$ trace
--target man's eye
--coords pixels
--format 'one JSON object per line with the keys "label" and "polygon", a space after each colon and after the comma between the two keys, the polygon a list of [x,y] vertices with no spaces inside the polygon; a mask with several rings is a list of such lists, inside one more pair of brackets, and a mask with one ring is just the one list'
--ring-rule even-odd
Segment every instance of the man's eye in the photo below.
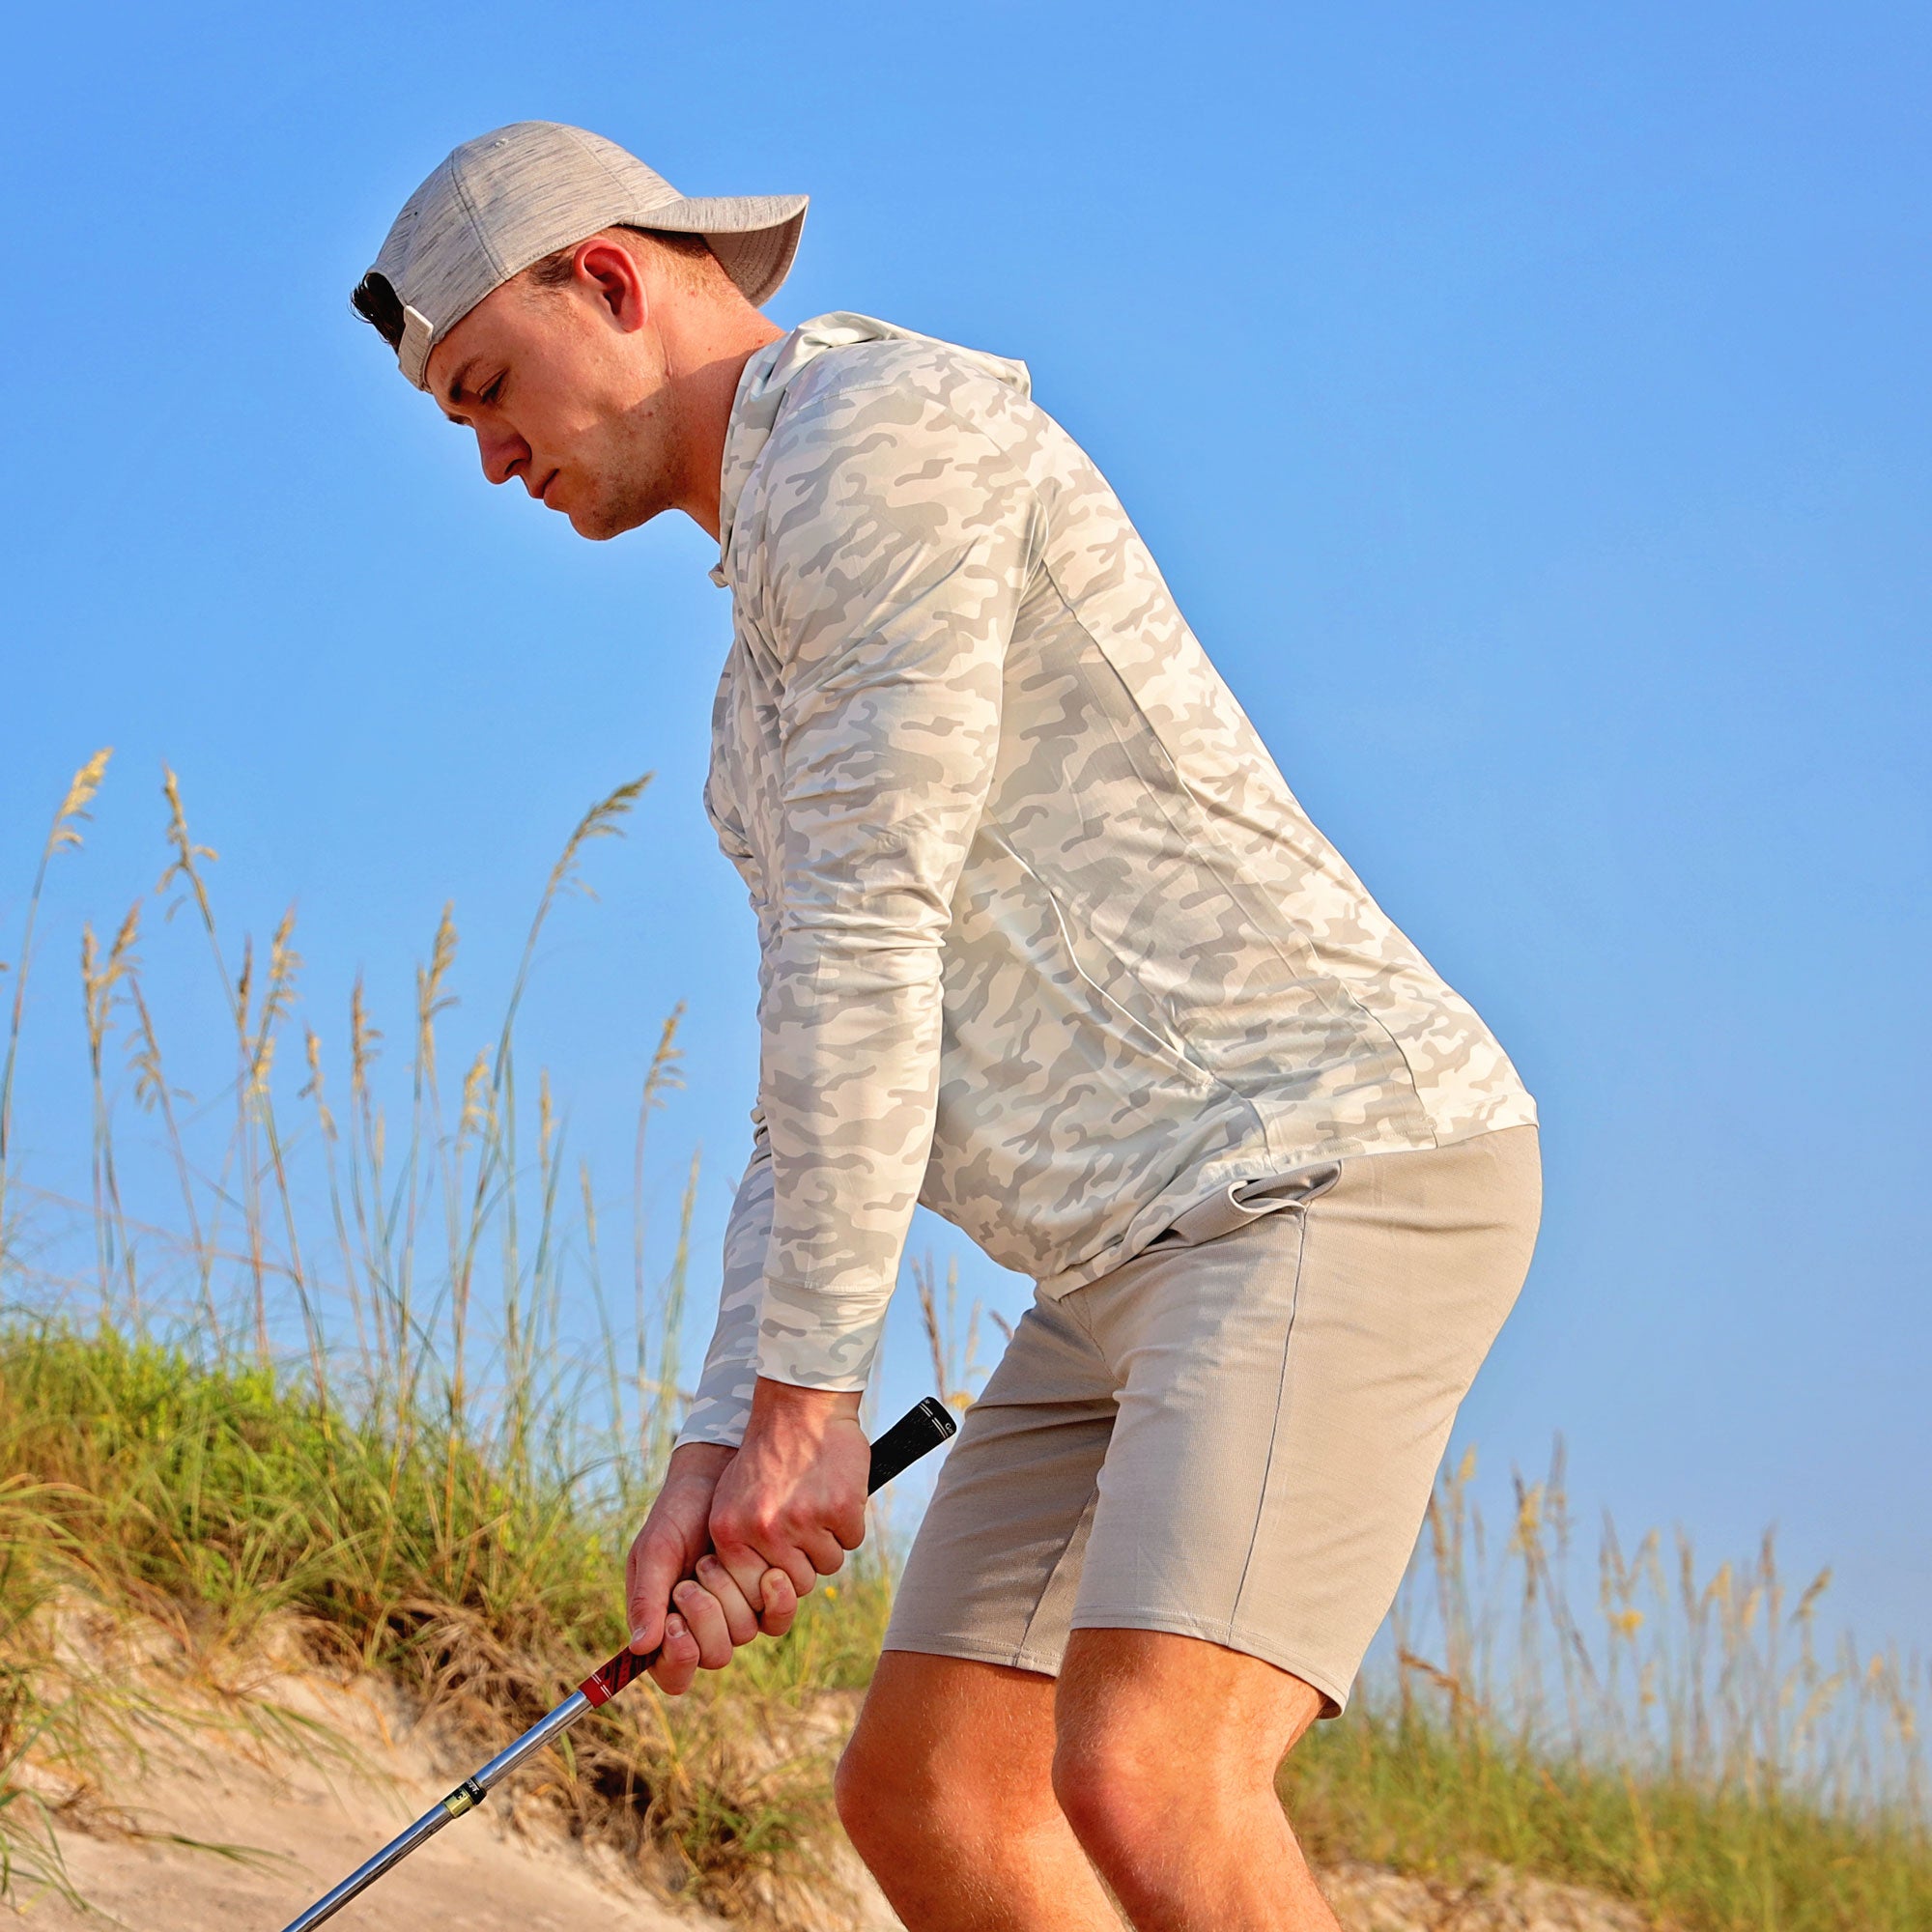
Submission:
{"label": "man's eye", "polygon": [[499,377],[491,382],[479,394],[479,401],[493,406],[499,399],[503,384],[503,379]]}

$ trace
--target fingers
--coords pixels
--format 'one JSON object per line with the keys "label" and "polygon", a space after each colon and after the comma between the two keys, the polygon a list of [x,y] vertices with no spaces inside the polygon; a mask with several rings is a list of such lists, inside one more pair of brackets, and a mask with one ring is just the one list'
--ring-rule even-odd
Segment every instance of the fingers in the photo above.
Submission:
{"label": "fingers", "polygon": [[857,1550],[865,1542],[867,1526],[867,1512],[866,1499],[863,1493],[855,1503],[830,1520],[827,1526],[842,1554]]}
{"label": "fingers", "polygon": [[[783,1577],[789,1585],[795,1610],[797,1601],[810,1594],[820,1576],[834,1575],[842,1567],[847,1551],[831,1529],[796,1531],[789,1538],[768,1533],[761,1542],[719,1541],[716,1546],[718,1559],[748,1605],[764,1606],[765,1578],[775,1573]],[[720,1526],[714,1520],[714,1538]]]}
{"label": "fingers", "polygon": [[696,1647],[697,1666],[710,1671],[724,1668],[737,1648],[753,1641],[760,1633],[774,1637],[787,1634],[795,1618],[799,1600],[785,1572],[773,1568],[765,1571],[759,1586],[764,1611],[755,1614],[730,1575],[714,1556],[699,1559],[697,1578],[681,1581],[672,1592],[674,1623],[680,1618]]}
{"label": "fingers", "polygon": [[760,1630],[757,1598],[748,1600],[723,1564],[713,1554],[707,1554],[696,1565],[696,1579],[717,1604],[733,1646],[741,1646],[752,1641]]}
{"label": "fingers", "polygon": [[829,1528],[806,1533],[800,1540],[802,1548],[818,1576],[832,1576],[841,1568],[846,1554],[846,1548]]}
{"label": "fingers", "polygon": [[722,1669],[730,1660],[734,1646],[724,1613],[717,1600],[696,1581],[688,1579],[679,1583],[673,1593],[673,1602],[697,1643],[699,1667],[709,1670]]}
{"label": "fingers", "polygon": [[736,1453],[716,1444],[686,1444],[673,1451],[663,1484],[652,1503],[644,1524],[629,1549],[626,1570],[626,1599],[634,1651],[643,1655],[656,1648],[666,1634],[665,1618],[671,1591],[709,1545],[708,1519],[719,1481]]}
{"label": "fingers", "polygon": [[[792,1630],[801,1600],[789,1575],[773,1565],[762,1570],[750,1600],[728,1570],[715,1555],[707,1555],[698,1562],[696,1582],[703,1587],[692,1599],[686,1596],[687,1585],[680,1585],[674,1599],[699,1639],[704,1668],[722,1667],[711,1660],[722,1653],[715,1640],[707,1640],[707,1632],[716,1628],[709,1619],[720,1617],[732,1648],[741,1647],[759,1634],[780,1638]],[[709,1604],[698,1604],[696,1597],[709,1597]]]}
{"label": "fingers", "polygon": [[664,1618],[663,1653],[648,1673],[661,1690],[669,1695],[681,1695],[690,1689],[699,1665],[699,1646],[681,1615],[673,1611]]}
{"label": "fingers", "polygon": [[657,1647],[667,1634],[665,1619],[672,1591],[686,1568],[682,1542],[656,1533],[648,1522],[633,1543],[626,1566],[627,1610],[633,1650],[643,1655]]}
{"label": "fingers", "polygon": [[799,1599],[788,1576],[781,1570],[771,1568],[766,1570],[761,1579],[762,1610],[758,1620],[759,1627],[768,1636],[779,1637],[788,1633],[797,1614]]}
{"label": "fingers", "polygon": [[776,1566],[787,1576],[796,1596],[803,1598],[813,1588],[819,1572],[792,1530],[768,1523],[742,1523],[721,1512],[714,1514],[711,1529],[715,1551],[749,1603],[759,1604],[763,1574]]}
{"label": "fingers", "polygon": [[[736,1650],[761,1634],[777,1637],[788,1632],[797,1612],[797,1598],[784,1572],[772,1570],[761,1580],[759,1595],[767,1606],[762,1614],[754,1611],[724,1565],[710,1554],[698,1561],[698,1577],[677,1581],[669,1591],[670,1606],[662,1615],[662,1655],[649,1673],[669,1694],[681,1694],[690,1686],[697,1669],[723,1670]],[[639,1643],[634,1635],[633,1649],[647,1650],[657,1646]]]}
{"label": "fingers", "polygon": [[747,1604],[755,1606],[762,1603],[762,1579],[768,1564],[757,1549],[745,1542],[720,1540],[714,1523],[714,1560],[725,1573],[731,1584]]}

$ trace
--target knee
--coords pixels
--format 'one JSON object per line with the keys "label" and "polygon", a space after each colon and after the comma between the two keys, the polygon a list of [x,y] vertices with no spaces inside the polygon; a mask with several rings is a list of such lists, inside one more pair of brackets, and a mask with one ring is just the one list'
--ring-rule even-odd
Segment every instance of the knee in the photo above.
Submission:
{"label": "knee", "polygon": [[852,1842],[868,1863],[906,1842],[912,1832],[919,1807],[903,1763],[887,1764],[863,1728],[849,1741],[838,1763],[834,1782],[835,1801],[839,1819]]}
{"label": "knee", "polygon": [[837,1811],[847,1834],[865,1861],[876,1871],[913,1859],[927,1860],[944,1851],[966,1849],[997,1830],[997,1822],[983,1815],[971,1776],[957,1771],[949,1776],[946,1767],[902,1739],[875,1739],[863,1724],[844,1749],[835,1773],[834,1789]]}
{"label": "knee", "polygon": [[1053,1787],[1060,1808],[1090,1858],[1108,1876],[1140,1863],[1148,1848],[1176,1826],[1176,1811],[1183,1796],[1170,1760],[1150,1737],[1129,1724],[1086,1727],[1061,1740],[1053,1761]]}
{"label": "knee", "polygon": [[1053,1789],[1060,1808],[1089,1857],[1122,1895],[1170,1864],[1169,1851],[1176,1843],[1239,1843],[1257,1829],[1280,1830],[1284,1822],[1274,1788],[1275,1760],[1257,1739],[1220,1735],[1211,1723],[1180,1728],[1166,1722],[1157,1710],[1118,1705],[1104,1712],[1086,1711],[1061,1730],[1053,1764]]}

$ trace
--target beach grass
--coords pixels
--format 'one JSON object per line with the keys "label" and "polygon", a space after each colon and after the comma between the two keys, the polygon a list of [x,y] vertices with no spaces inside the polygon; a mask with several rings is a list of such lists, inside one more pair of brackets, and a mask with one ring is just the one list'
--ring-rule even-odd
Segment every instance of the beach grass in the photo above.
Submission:
{"label": "beach grass", "polygon": [[[1911,1660],[1818,1634],[1829,1577],[1788,1588],[1769,1536],[1747,1563],[1701,1564],[1689,1537],[1645,1536],[1630,1549],[1606,1519],[1586,1565],[1577,1561],[1560,1444],[1541,1480],[1517,1479],[1512,1520],[1492,1539],[1472,1500],[1473,1455],[1438,1481],[1422,1541],[1379,1655],[1344,1721],[1318,1727],[1293,1753],[1281,1777],[1284,1804],[1317,1861],[1371,1862],[1456,1885],[1478,1884],[1499,1867],[1584,1887],[1636,1906],[1651,1924],[1692,1932],[1899,1932],[1932,1925],[1932,1856],[1918,1715],[1925,1705],[1925,1672]],[[1573,1579],[1595,1570],[1587,1608],[1573,1601]]]}
{"label": "beach grass", "polygon": [[[257,945],[222,928],[213,868],[172,773],[159,787],[164,862],[156,892],[81,936],[79,985],[61,988],[38,956],[50,886],[79,848],[111,768],[104,752],[81,766],[38,845],[9,955],[0,1082],[0,1892],[61,1880],[59,1831],[109,1803],[107,1771],[169,1718],[149,1679],[116,1678],[61,1638],[73,1605],[167,1634],[180,1670],[292,1639],[320,1670],[381,1673],[450,1741],[487,1755],[622,1641],[621,1556],[669,1454],[687,1380],[682,1353],[697,1162],[680,1157],[675,1223],[648,1231],[650,1131],[682,1077],[677,1011],[639,1057],[635,1131],[603,1163],[567,1162],[550,1073],[520,1066],[516,1029],[546,928],[577,888],[592,848],[623,831],[646,781],[618,785],[571,830],[536,901],[500,1020],[478,1049],[444,1065],[462,943],[451,908],[434,921],[405,1020],[380,1019],[358,981],[332,1027],[309,1007],[293,914]],[[1510,1520],[1487,1533],[1467,1460],[1442,1481],[1402,1602],[1349,1716],[1311,1734],[1283,1772],[1284,1802],[1313,1856],[1471,1882],[1499,1866],[1592,1887],[1685,1932],[1919,1932],[1932,1923],[1932,1851],[1918,1727],[1924,1673],[1909,1660],[1822,1637],[1826,1578],[1788,1591],[1770,1543],[1747,1562],[1702,1566],[1688,1542],[1574,1535],[1561,1466],[1516,1485]],[[752,1919],[804,1924],[828,1880],[829,1766],[884,1629],[891,1564],[874,1552],[810,1602],[791,1639],[754,1647],[683,1701],[641,1689],[590,1719],[529,1778],[527,1801],[632,1859],[650,1882]],[[55,995],[78,1005],[73,1075],[89,1094],[88,1136],[64,1167],[25,1169],[17,1115],[21,1042]],[[148,946],[195,947],[222,1026],[179,1058],[148,987]],[[978,1376],[973,1317],[926,1260],[913,1282],[942,1391],[963,1405]],[[276,1724],[268,1705],[234,1720]]]}

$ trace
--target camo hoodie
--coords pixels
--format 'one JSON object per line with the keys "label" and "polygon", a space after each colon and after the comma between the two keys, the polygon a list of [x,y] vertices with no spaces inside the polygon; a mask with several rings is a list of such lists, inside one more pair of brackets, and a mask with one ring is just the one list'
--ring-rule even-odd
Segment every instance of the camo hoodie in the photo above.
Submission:
{"label": "camo hoodie", "polygon": [[707,809],[759,921],[761,1060],[753,1151],[728,1224],[719,1323],[682,1440],[740,1441],[755,1376],[838,1391],[866,1385],[916,1200],[1057,1297],[1121,1265],[1192,1208],[1252,1180],[1346,1154],[1430,1148],[1535,1120],[1533,1101],[1475,1011],[1441,981],[1303,813],[1248,720],[1203,652],[1113,492],[1073,440],[1032,402],[1025,367],[846,313],[810,322],[751,358],[737,391],[724,458],[720,582],[733,592],[734,636],[716,700]]}

